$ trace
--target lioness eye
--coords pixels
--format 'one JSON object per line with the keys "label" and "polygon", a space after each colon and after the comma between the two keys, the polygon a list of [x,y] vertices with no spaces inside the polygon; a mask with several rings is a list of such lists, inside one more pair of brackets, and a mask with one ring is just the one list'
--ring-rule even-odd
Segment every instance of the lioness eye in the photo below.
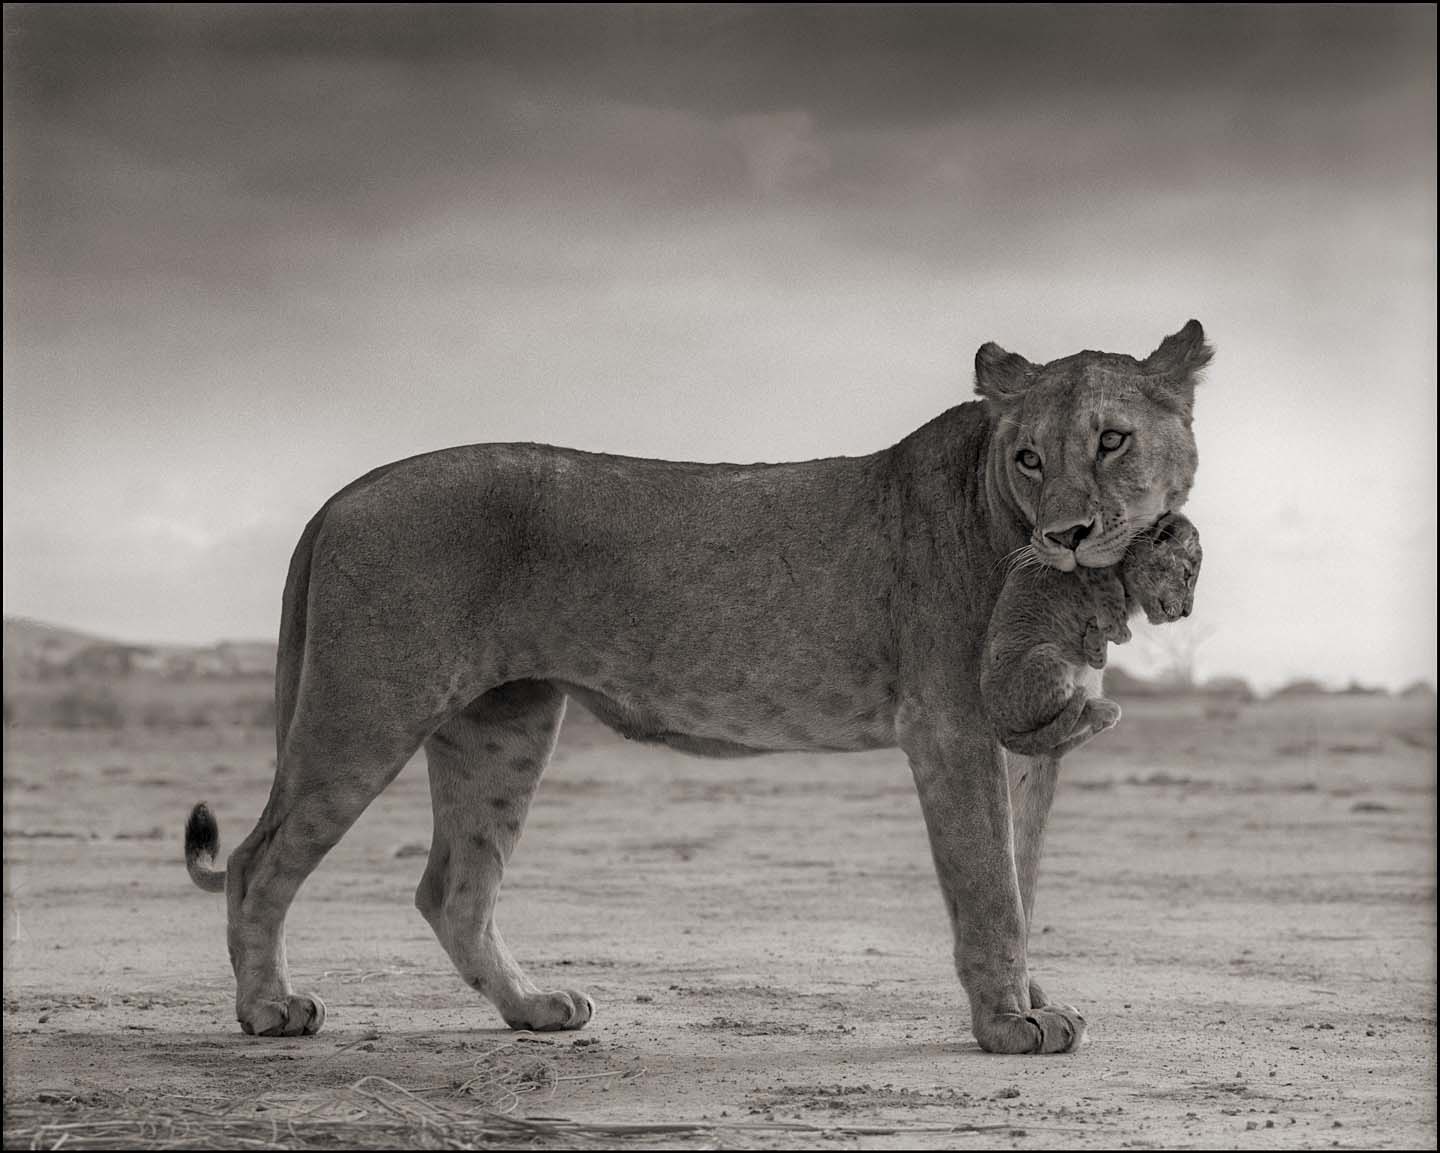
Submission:
{"label": "lioness eye", "polygon": [[1031,450],[1026,449],[1020,452],[1017,456],[1017,460],[1021,466],[1027,469],[1038,471],[1041,466],[1041,459],[1038,454]]}
{"label": "lioness eye", "polygon": [[1114,451],[1121,447],[1127,438],[1127,434],[1112,430],[1107,430],[1102,435],[1099,443],[1102,450],[1107,452]]}

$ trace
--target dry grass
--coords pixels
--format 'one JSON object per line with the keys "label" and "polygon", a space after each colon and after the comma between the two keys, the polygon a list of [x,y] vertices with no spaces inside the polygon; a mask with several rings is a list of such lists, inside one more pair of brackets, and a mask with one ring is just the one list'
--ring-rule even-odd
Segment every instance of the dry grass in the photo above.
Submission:
{"label": "dry grass", "polygon": [[666,1144],[680,1137],[699,1137],[713,1144],[727,1135],[740,1145],[781,1132],[856,1135],[1008,1131],[1009,1125],[909,1126],[826,1126],[780,1121],[735,1122],[595,1123],[548,1116],[516,1116],[517,1107],[527,1098],[552,1096],[561,1082],[606,1077],[627,1080],[643,1075],[643,1070],[609,1070],[575,1076],[558,1076],[552,1063],[506,1046],[475,1059],[466,1073],[446,1085],[406,1087],[382,1076],[367,1076],[345,1086],[296,1094],[267,1091],[207,1108],[193,1097],[154,1097],[141,1101],[122,1094],[73,1097],[48,1092],[31,1102],[6,1102],[4,1120],[5,1149],[216,1149],[272,1149],[295,1150],[373,1149],[610,1148],[622,1140],[635,1145]]}

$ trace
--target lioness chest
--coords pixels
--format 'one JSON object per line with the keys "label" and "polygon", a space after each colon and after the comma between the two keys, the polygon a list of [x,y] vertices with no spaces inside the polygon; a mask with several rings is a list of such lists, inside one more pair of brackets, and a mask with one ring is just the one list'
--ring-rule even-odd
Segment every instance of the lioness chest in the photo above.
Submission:
{"label": "lioness chest", "polygon": [[321,601],[318,615],[348,616],[343,628],[378,630],[433,666],[433,683],[450,692],[475,692],[521,678],[551,680],[625,736],[711,755],[799,749],[859,749],[893,744],[897,673],[892,628],[895,562],[874,458],[843,458],[777,466],[694,465],[601,456],[543,446],[487,445],[445,451],[404,463],[333,507],[317,547],[316,572],[338,596]]}

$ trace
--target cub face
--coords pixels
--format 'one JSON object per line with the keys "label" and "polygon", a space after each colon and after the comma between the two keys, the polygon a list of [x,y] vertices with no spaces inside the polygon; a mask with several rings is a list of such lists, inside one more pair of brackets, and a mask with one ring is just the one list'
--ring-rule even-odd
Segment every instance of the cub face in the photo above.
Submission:
{"label": "cub face", "polygon": [[1151,624],[1167,623],[1189,616],[1193,609],[1195,589],[1203,557],[1198,531],[1187,517],[1166,514],[1157,523],[1154,529],[1139,536],[1132,546],[1124,562],[1123,579],[1127,597],[1143,610]]}
{"label": "cub face", "polygon": [[1063,572],[1077,567],[1103,568],[1120,562],[1134,536],[1186,503],[1198,461],[1192,429],[1193,392],[1199,373],[1213,355],[1199,322],[1192,320],[1141,362],[1127,355],[1087,351],[1038,366],[989,342],[976,355],[976,387],[996,416],[991,465],[997,472],[1003,493],[1023,515],[1032,530],[1030,546],[1038,560]]}

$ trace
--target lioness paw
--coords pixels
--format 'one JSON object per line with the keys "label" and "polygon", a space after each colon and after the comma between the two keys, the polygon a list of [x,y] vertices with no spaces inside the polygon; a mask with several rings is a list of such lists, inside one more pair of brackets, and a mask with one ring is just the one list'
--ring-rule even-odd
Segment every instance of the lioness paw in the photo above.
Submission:
{"label": "lioness paw", "polygon": [[291,1036],[312,1035],[318,1032],[324,1023],[326,1011],[323,1001],[313,994],[289,994],[283,1000],[265,1001],[242,1008],[237,1014],[243,1032],[248,1035],[263,1036]]}
{"label": "lioness paw", "polygon": [[1086,1024],[1085,1020],[1074,1007],[1057,1003],[1052,1003],[1042,1008],[1032,1008],[1026,1019],[1038,1032],[1036,1047],[1030,1051],[1040,1053],[1061,1053],[1074,1051],[1083,1043]]}
{"label": "lioness paw", "polygon": [[573,990],[536,993],[524,999],[514,1010],[503,1014],[507,1023],[512,1029],[536,1031],[578,1030],[584,1027],[594,1014],[594,1002],[587,994]]}
{"label": "lioness paw", "polygon": [[1084,1041],[1086,1020],[1073,1007],[1053,1002],[1043,1007],[1033,1007],[1026,1013],[999,1013],[974,1026],[974,1034],[982,1049],[989,1052],[1009,1054],[1060,1053],[1075,1051]]}

